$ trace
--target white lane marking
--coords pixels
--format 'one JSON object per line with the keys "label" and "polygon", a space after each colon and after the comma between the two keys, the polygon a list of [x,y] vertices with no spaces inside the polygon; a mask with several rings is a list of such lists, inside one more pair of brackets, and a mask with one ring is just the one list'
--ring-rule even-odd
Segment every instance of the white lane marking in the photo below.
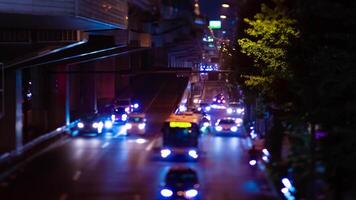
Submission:
{"label": "white lane marking", "polygon": [[76,171],[76,173],[74,175],[72,180],[75,181],[79,180],[80,177],[82,172],[80,170]]}
{"label": "white lane marking", "polygon": [[63,195],[62,193],[59,199],[60,200],[66,200],[68,196],[68,194],[67,193],[63,193]]}
{"label": "white lane marking", "polygon": [[109,146],[111,144],[109,142],[105,142],[102,146],[102,148],[105,148]]}
{"label": "white lane marking", "polygon": [[145,150],[147,151],[151,151],[154,146],[155,142],[156,142],[156,138],[151,142],[150,142],[148,146],[147,146]]}

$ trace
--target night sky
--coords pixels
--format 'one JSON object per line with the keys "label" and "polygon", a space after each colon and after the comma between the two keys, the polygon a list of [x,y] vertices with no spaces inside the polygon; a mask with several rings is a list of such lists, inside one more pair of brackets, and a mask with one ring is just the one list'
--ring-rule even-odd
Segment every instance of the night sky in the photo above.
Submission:
{"label": "night sky", "polygon": [[200,6],[202,14],[208,16],[208,17],[210,20],[214,20],[214,19],[218,20],[220,15],[219,16],[219,11],[221,6],[222,0],[200,0]]}

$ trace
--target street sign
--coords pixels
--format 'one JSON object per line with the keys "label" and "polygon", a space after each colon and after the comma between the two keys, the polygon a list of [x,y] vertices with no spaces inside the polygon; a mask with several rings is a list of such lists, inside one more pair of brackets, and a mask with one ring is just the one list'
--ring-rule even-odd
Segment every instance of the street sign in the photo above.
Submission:
{"label": "street sign", "polygon": [[221,29],[221,21],[219,20],[210,20],[209,23],[209,28],[214,29]]}

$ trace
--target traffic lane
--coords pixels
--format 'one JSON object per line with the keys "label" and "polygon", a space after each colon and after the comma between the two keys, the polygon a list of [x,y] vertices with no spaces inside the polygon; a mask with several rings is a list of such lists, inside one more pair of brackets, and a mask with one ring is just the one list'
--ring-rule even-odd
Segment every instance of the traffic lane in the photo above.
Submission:
{"label": "traffic lane", "polygon": [[237,137],[228,137],[206,136],[201,139],[202,145],[202,149],[205,153],[201,159],[196,165],[192,164],[193,168],[197,170],[201,178],[202,185],[201,186],[203,199],[235,200],[236,198],[241,199],[256,199],[256,197],[267,199],[275,199],[266,181],[260,171],[254,168],[251,168],[248,163],[248,158],[246,154],[249,144],[248,140]]}
{"label": "traffic lane", "polygon": [[[133,141],[124,137],[118,137],[117,133],[111,133],[98,138],[77,138],[68,141],[63,145],[45,153],[46,154],[35,159],[25,167],[23,173],[18,174],[17,178],[1,189],[0,196],[6,199],[45,199],[68,198],[70,189],[76,187],[82,188],[89,193],[86,186],[74,183],[86,175],[85,170],[98,168],[95,174],[99,177],[104,177],[106,170],[100,170],[107,165],[98,165],[102,157],[109,156],[107,166],[116,166],[121,169],[126,165],[134,160],[146,160],[146,154],[142,154],[143,151],[149,151],[152,146],[150,142],[142,142],[142,139],[136,139]],[[160,119],[150,118],[154,122],[161,121],[162,115],[168,115],[174,106],[175,102],[179,95],[179,91],[176,90],[174,93],[170,92],[171,96],[164,93],[164,98],[159,95],[157,99],[161,99],[165,102],[172,102],[170,103],[162,104],[163,101],[153,102],[152,105],[160,108],[159,113],[152,113],[153,116],[160,116]],[[125,176],[118,179],[132,180],[128,168],[124,168]],[[174,86],[174,84],[183,84],[178,88],[184,88],[185,82],[176,82],[170,80],[174,83],[164,87]],[[128,145],[140,145],[139,148],[130,149]],[[103,197],[107,196],[106,192],[99,191],[98,194]],[[120,188],[130,187],[130,183],[126,186],[121,184],[116,186]],[[120,149],[116,149],[116,157],[110,150],[115,147]],[[150,176],[153,176],[152,170],[157,170],[155,168],[146,173]],[[101,184],[95,184],[95,188],[102,188]],[[116,194],[121,192],[117,189],[113,197],[117,198]],[[152,129],[160,129],[153,124]],[[119,161],[117,165],[109,162]],[[91,178],[89,179],[95,182],[96,178]],[[79,194],[85,196],[85,192]],[[138,188],[131,188],[132,191]],[[151,132],[150,127],[148,131]],[[110,152],[108,155],[106,152]]]}

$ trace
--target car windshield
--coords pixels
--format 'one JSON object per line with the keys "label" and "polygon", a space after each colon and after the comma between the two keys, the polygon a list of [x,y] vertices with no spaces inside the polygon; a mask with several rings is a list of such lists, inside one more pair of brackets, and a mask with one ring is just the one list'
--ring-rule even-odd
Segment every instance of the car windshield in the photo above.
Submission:
{"label": "car windshield", "polygon": [[128,121],[134,123],[140,123],[144,122],[144,118],[140,117],[130,117]]}
{"label": "car windshield", "polygon": [[219,124],[219,125],[226,124],[231,125],[235,124],[235,121],[232,119],[224,119],[220,121]]}
{"label": "car windshield", "polygon": [[185,171],[177,171],[169,172],[166,178],[166,183],[170,185],[183,184],[193,184],[197,183],[197,177],[196,173],[192,171],[187,170]]}
{"label": "car windshield", "polygon": [[121,114],[125,113],[125,108],[120,107],[115,109],[114,108],[114,113],[117,114]]}
{"label": "car windshield", "polygon": [[115,105],[130,105],[130,101],[128,100],[116,100],[115,103]]}

